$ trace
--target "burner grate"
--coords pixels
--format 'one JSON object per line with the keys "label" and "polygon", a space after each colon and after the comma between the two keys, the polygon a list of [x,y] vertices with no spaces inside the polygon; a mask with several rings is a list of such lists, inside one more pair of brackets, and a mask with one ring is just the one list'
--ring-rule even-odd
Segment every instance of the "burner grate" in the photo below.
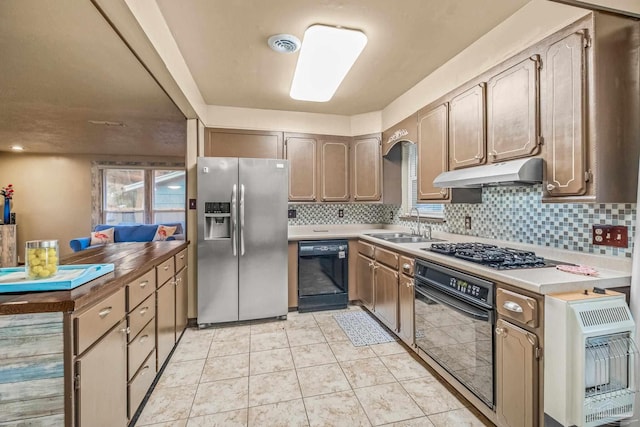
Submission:
{"label": "burner grate", "polygon": [[502,270],[511,269],[534,268],[548,267],[556,264],[548,262],[543,258],[538,256],[532,251],[521,250],[507,247],[502,248],[495,245],[473,242],[469,243],[434,243],[429,250],[435,252],[473,262],[482,264],[489,267]]}

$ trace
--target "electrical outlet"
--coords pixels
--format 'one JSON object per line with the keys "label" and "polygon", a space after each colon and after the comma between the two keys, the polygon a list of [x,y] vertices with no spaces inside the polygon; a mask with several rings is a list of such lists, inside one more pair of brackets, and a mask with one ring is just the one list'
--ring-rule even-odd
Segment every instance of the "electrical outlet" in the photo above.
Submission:
{"label": "electrical outlet", "polygon": [[339,218],[343,218],[344,216],[344,209],[340,209],[339,208],[338,213]]}
{"label": "electrical outlet", "polygon": [[390,212],[390,221],[393,222],[394,220],[394,212]]}
{"label": "electrical outlet", "polygon": [[625,226],[599,225],[593,225],[592,230],[592,241],[594,245],[600,245],[627,248],[628,246],[628,228]]}
{"label": "electrical outlet", "polygon": [[293,219],[295,219],[297,215],[297,213],[295,209],[288,209],[288,218]]}
{"label": "electrical outlet", "polygon": [[189,199],[189,208],[190,210],[194,210],[197,209],[196,199]]}
{"label": "electrical outlet", "polygon": [[470,230],[471,228],[471,217],[469,216],[465,216],[464,219],[465,229]]}

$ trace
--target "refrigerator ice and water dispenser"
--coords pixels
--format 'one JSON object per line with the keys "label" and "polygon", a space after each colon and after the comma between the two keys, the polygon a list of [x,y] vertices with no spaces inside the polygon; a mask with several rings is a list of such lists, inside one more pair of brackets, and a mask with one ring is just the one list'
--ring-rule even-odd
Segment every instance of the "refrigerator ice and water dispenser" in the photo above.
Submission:
{"label": "refrigerator ice and water dispenser", "polygon": [[227,202],[205,202],[205,208],[204,217],[205,229],[204,240],[223,239],[231,239],[231,211],[230,207],[231,203]]}

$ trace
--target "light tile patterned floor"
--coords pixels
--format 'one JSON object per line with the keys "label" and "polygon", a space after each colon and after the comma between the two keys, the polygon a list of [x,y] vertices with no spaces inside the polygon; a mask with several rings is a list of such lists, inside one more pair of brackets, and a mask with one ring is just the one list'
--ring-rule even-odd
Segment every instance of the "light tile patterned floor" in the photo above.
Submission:
{"label": "light tile patterned floor", "polygon": [[[286,321],[257,322],[250,324],[202,330],[188,328],[137,422],[137,426],[169,427],[224,426],[422,426],[431,427],[458,426],[481,427],[490,424],[478,417],[476,412],[439,382],[397,342],[358,347],[353,346],[332,316],[333,312],[301,313],[291,312]],[[348,310],[361,310],[354,305]]]}

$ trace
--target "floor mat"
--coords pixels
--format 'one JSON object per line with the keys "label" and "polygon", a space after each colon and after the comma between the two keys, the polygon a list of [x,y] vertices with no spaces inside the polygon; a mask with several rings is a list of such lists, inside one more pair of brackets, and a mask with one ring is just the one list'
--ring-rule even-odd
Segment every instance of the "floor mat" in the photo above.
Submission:
{"label": "floor mat", "polygon": [[333,316],[349,338],[354,346],[363,346],[391,342],[397,340],[389,333],[375,320],[367,312],[361,311],[353,312],[338,313]]}

